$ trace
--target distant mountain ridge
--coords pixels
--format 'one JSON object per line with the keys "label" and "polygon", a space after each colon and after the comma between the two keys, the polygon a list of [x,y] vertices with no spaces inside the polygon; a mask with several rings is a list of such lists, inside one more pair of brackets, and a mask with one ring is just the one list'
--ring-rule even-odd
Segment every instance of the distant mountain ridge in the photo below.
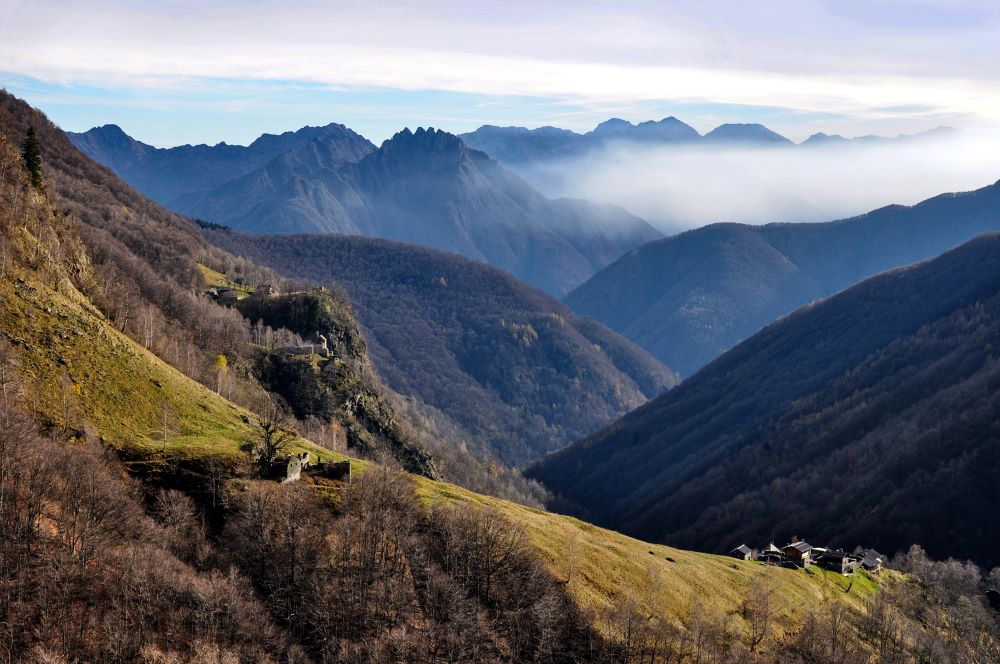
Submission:
{"label": "distant mountain ridge", "polygon": [[[257,141],[249,148],[195,146],[159,152],[106,127],[74,138],[83,149],[122,175],[134,171],[133,185],[176,193],[184,185],[188,190],[171,197],[168,205],[178,212],[251,233],[341,232],[411,242],[458,253],[496,266],[560,298],[626,251],[663,235],[644,221],[617,207],[567,199],[548,199],[485,154],[470,148],[452,134],[434,129],[402,130],[377,149],[340,124]],[[166,183],[148,183],[162,176],[146,162],[181,162],[190,157],[193,161],[185,166],[170,167]],[[241,166],[216,177],[233,160]]]}
{"label": "distant mountain ridge", "polygon": [[602,149],[624,144],[640,144],[646,147],[658,145],[697,145],[717,147],[736,146],[779,147],[813,147],[835,143],[864,143],[906,141],[940,135],[953,131],[948,128],[940,128],[913,135],[902,135],[894,138],[871,136],[852,138],[816,133],[797,146],[794,142],[761,124],[751,123],[729,123],[718,126],[704,135],[675,117],[670,116],[658,121],[646,121],[635,124],[619,118],[613,118],[600,123],[591,132],[581,133],[549,126],[532,129],[522,127],[485,125],[459,136],[468,146],[482,151],[503,164],[513,167],[524,167],[534,163],[542,163],[580,157]]}
{"label": "distant mountain ridge", "polygon": [[484,448],[508,465],[528,463],[590,432],[678,383],[676,376],[641,349],[595,321],[574,315],[566,306],[498,269],[449,253],[387,240],[341,235],[251,236],[219,231],[205,233],[213,244],[293,276],[326,284],[337,283],[346,290],[367,336],[369,351],[383,380],[401,395],[421,402],[421,413],[436,420],[442,428],[462,430],[467,444]]}
{"label": "distant mountain ridge", "polygon": [[561,499],[602,524],[655,541],[723,552],[743,541],[762,542],[799,535],[842,546],[861,541],[884,551],[897,551],[918,540],[929,550],[994,565],[1000,562],[1000,533],[994,508],[1000,498],[1000,270],[1000,234],[979,237],[928,262],[880,274],[823,301],[799,309],[741,343],[671,391],[584,440],[557,453],[529,472]]}
{"label": "distant mountain ridge", "polygon": [[295,150],[316,139],[323,139],[329,146],[335,146],[341,161],[356,161],[376,148],[372,143],[341,124],[331,124],[321,127],[307,127],[278,135],[264,134],[247,146],[220,144],[213,145],[187,145],[169,148],[157,148],[133,139],[116,125],[105,125],[80,133],[66,132],[73,144],[94,160],[110,168],[129,184],[164,205],[170,206],[180,196],[213,188],[260,167],[280,154]]}
{"label": "distant mountain ridge", "polygon": [[182,212],[253,233],[338,232],[398,240],[453,252],[494,265],[554,295],[561,296],[630,249],[662,235],[645,222],[616,207],[566,199],[549,200],[486,155],[469,148],[455,136],[439,130],[419,128],[415,133],[405,129],[356,163],[341,164],[327,158],[324,140],[314,140],[293,153],[283,154],[266,165],[203,196],[192,197],[178,206]]}
{"label": "distant mountain ridge", "polygon": [[857,217],[834,222],[763,225],[714,224],[650,243],[624,255],[564,298],[577,313],[596,318],[641,346],[683,375],[689,376],[730,347],[799,306],[834,293],[880,271],[933,257],[983,232],[1000,231],[1000,183],[971,192],[938,196],[911,207],[891,205]]}
{"label": "distant mountain ridge", "polygon": [[957,131],[949,127],[939,127],[914,134],[903,134],[893,137],[889,137],[874,135],[866,135],[849,138],[836,134],[831,135],[823,132],[818,132],[811,135],[799,144],[803,146],[811,146],[831,144],[846,144],[851,143],[874,144],[884,144],[898,142],[902,143],[930,138],[954,135]]}
{"label": "distant mountain ridge", "polygon": [[695,129],[671,116],[658,121],[646,121],[636,125],[618,118],[613,118],[599,124],[591,131],[584,134],[548,126],[534,129],[485,125],[472,132],[458,135],[470,147],[484,152],[499,162],[513,166],[536,162],[580,157],[590,151],[618,142],[626,141],[656,143],[688,143],[702,139]]}

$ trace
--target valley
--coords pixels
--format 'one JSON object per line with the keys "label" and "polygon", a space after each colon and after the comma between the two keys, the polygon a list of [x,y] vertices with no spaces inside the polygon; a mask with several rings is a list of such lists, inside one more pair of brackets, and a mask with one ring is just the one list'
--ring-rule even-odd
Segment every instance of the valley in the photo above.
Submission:
{"label": "valley", "polygon": [[1000,79],[989,65],[1000,57],[1000,12],[982,3],[735,3],[404,3],[77,3],[55,0],[4,7],[0,40],[0,664],[1000,664],[1000,124]]}

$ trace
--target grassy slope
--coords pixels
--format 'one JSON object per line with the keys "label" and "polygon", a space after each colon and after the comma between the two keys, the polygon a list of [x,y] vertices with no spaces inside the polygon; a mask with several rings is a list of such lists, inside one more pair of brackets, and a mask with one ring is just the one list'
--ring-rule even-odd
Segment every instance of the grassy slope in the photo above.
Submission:
{"label": "grassy slope", "polygon": [[[15,345],[20,361],[19,372],[25,380],[29,407],[55,428],[64,426],[64,394],[69,394],[71,427],[79,418],[72,413],[85,413],[85,418],[100,434],[106,443],[132,457],[145,457],[151,461],[169,456],[195,462],[209,457],[233,463],[241,457],[240,446],[252,432],[242,417],[249,414],[176,370],[134,341],[115,330],[87,300],[64,281],[58,292],[26,272],[0,282],[0,331]],[[160,416],[165,403],[173,424],[165,449],[162,444]],[[316,449],[303,440],[302,449]]]}
{"label": "grassy slope", "polygon": [[[239,445],[251,432],[241,417],[247,413],[177,371],[114,329],[81,295],[64,284],[60,294],[25,272],[22,282],[10,278],[0,284],[0,330],[17,346],[32,408],[55,427],[62,426],[63,368],[80,391],[73,404],[112,446],[141,463],[155,467],[169,456],[195,462],[217,459],[232,464],[240,458]],[[754,580],[766,576],[774,587],[784,629],[792,629],[807,609],[817,608],[825,597],[858,608],[876,586],[856,580],[849,594],[842,591],[847,581],[838,575],[787,570],[650,544],[570,518],[476,494],[450,484],[415,478],[418,492],[427,504],[442,501],[497,507],[514,522],[523,526],[551,573],[560,580],[568,577],[568,552],[575,551],[572,577],[567,586],[573,598],[600,618],[621,597],[632,597],[643,607],[685,623],[694,597],[711,611],[733,616]],[[182,424],[163,451],[157,425],[161,404],[166,399]],[[652,578],[658,578],[658,592],[651,594]],[[305,440],[300,449],[319,450]],[[882,581],[899,579],[890,572]],[[355,462],[362,472],[366,463]]]}
{"label": "grassy slope", "polygon": [[[773,592],[778,611],[778,632],[795,631],[807,611],[819,609],[824,601],[843,604],[858,610],[878,590],[878,583],[899,583],[903,575],[890,571],[883,572],[877,582],[866,574],[858,574],[853,580],[813,567],[814,574],[737,560],[728,557],[689,551],[648,543],[571,518],[477,494],[452,485],[417,479],[417,490],[426,503],[443,502],[497,507],[510,519],[525,528],[530,541],[542,557],[549,571],[559,580],[570,579],[567,586],[571,595],[581,606],[593,609],[600,620],[619,599],[630,598],[638,603],[642,613],[665,615],[686,625],[694,599],[706,610],[736,617],[741,603],[756,580],[761,579]],[[569,574],[568,558],[574,558],[573,573]]]}

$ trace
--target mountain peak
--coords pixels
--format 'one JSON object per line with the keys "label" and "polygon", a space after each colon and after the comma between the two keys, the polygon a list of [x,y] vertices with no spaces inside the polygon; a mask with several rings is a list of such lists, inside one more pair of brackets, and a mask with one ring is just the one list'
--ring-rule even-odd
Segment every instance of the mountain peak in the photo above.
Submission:
{"label": "mountain peak", "polygon": [[602,134],[617,133],[628,130],[634,127],[632,123],[626,120],[619,118],[611,118],[598,124],[590,133],[593,134]]}
{"label": "mountain peak", "polygon": [[437,152],[459,152],[468,149],[459,137],[455,135],[445,131],[431,127],[419,127],[413,132],[407,127],[382,143],[380,151],[413,150],[423,150],[432,149]]}
{"label": "mountain peak", "polygon": [[811,145],[835,143],[841,143],[850,140],[838,134],[831,135],[823,132],[818,132],[809,136],[806,140],[802,142],[802,145]]}
{"label": "mountain peak", "polygon": [[759,123],[726,123],[717,127],[705,135],[705,139],[723,142],[746,143],[787,144],[791,144],[790,140]]}
{"label": "mountain peak", "polygon": [[130,136],[119,126],[115,124],[104,124],[80,133],[67,132],[67,135],[75,145],[89,155],[101,157],[97,161],[120,168],[125,163],[140,159],[150,152],[155,152],[155,148],[138,141]]}
{"label": "mountain peak", "polygon": [[106,124],[100,126],[94,127],[82,133],[72,135],[95,141],[99,141],[105,144],[121,146],[133,146],[141,143],[130,136],[117,124]]}
{"label": "mountain peak", "polygon": [[701,135],[692,127],[673,116],[669,116],[658,121],[651,120],[640,123],[634,127],[634,135],[640,139],[649,139],[661,142],[692,141],[700,139]]}
{"label": "mountain peak", "polygon": [[116,124],[111,123],[92,128],[84,133],[101,133],[109,135],[118,135],[128,137],[128,136],[120,126]]}

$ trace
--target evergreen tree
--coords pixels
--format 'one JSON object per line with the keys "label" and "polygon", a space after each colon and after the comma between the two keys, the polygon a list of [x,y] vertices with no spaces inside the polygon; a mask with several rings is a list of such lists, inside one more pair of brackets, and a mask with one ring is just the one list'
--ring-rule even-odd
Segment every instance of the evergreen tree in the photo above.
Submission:
{"label": "evergreen tree", "polygon": [[42,185],[41,167],[42,163],[42,158],[40,146],[33,127],[29,127],[26,139],[22,148],[22,156],[25,167],[31,178],[32,185],[37,189],[41,189]]}

